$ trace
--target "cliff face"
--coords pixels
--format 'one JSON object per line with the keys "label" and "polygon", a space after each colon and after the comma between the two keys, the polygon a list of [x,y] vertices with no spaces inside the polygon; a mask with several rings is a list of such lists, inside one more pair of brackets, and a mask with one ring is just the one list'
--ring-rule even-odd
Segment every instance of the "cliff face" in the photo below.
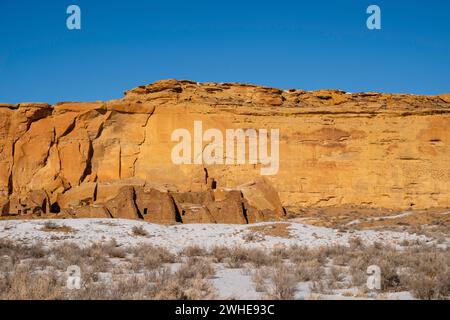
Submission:
{"label": "cliff face", "polygon": [[[226,129],[279,130],[279,168],[264,178],[264,185],[273,186],[278,192],[283,205],[296,207],[327,206],[355,206],[398,209],[415,208],[450,207],[450,95],[428,96],[369,93],[350,94],[333,90],[314,91],[290,90],[286,91],[258,86],[229,83],[197,83],[189,81],[165,80],[127,91],[122,99],[104,102],[43,104],[0,105],[0,204],[3,212],[13,213],[31,202],[40,204],[45,198],[44,213],[74,207],[63,198],[86,200],[89,205],[110,200],[112,194],[116,195],[118,187],[110,192],[112,186],[136,185],[161,192],[202,192],[235,189],[261,175],[261,163],[248,161],[238,164],[209,164],[201,160],[201,154],[209,144],[205,142],[198,148],[192,147],[191,164],[174,164],[172,153],[178,142],[172,141],[174,130],[187,129],[195,140],[194,123],[201,123],[203,133],[209,129],[217,129],[226,137]],[[89,194],[88,198],[69,196],[82,190]],[[269,153],[274,150],[269,138]],[[137,190],[129,197],[136,199]]]}

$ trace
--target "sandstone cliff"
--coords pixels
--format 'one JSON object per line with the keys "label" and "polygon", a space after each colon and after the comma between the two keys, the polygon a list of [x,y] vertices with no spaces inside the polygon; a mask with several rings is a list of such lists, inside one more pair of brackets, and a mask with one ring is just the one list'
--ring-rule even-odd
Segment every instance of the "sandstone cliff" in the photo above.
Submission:
{"label": "sandstone cliff", "polygon": [[[450,95],[426,96],[398,94],[364,93],[351,94],[335,90],[308,91],[298,90],[281,90],[259,86],[230,83],[198,83],[190,81],[164,80],[128,91],[122,99],[103,102],[65,102],[50,106],[44,103],[0,104],[0,211],[4,214],[47,214],[51,212],[87,216],[145,217],[151,210],[152,221],[161,222],[183,221],[188,222],[251,222],[281,217],[283,213],[276,190],[284,207],[308,207],[347,206],[401,209],[414,209],[450,207]],[[171,140],[173,131],[182,127],[193,132],[194,121],[201,121],[204,129],[215,128],[223,132],[227,129],[279,129],[279,169],[276,174],[260,178],[261,163],[223,164],[174,164],[170,156],[176,143]],[[224,212],[235,212],[230,220]]]}

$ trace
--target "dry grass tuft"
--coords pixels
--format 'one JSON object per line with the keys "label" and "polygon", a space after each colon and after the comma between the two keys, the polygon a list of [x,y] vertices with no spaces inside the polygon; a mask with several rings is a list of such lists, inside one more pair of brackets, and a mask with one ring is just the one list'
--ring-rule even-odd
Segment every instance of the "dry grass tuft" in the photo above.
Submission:
{"label": "dry grass tuft", "polygon": [[297,291],[296,287],[298,282],[295,275],[291,271],[287,266],[283,264],[279,264],[273,269],[270,275],[270,282],[268,292],[269,297],[273,299],[284,300],[290,300],[294,299],[296,291]]}
{"label": "dry grass tuft", "polygon": [[135,236],[148,237],[149,235],[149,233],[145,230],[143,226],[133,226],[132,230],[132,234]]}
{"label": "dry grass tuft", "polygon": [[[96,243],[86,247],[81,247],[73,243],[65,243],[49,248],[36,244],[30,246],[7,240],[0,240],[0,299],[209,299],[218,297],[211,281],[217,267],[242,268],[250,275],[256,290],[273,299],[295,299],[297,284],[310,283],[313,294],[336,294],[337,290],[356,297],[367,297],[369,293],[366,287],[367,266],[378,265],[381,269],[382,288],[377,296],[388,299],[392,292],[409,291],[415,297],[421,299],[450,299],[450,249],[433,245],[413,244],[399,249],[377,243],[367,246],[357,239],[352,240],[349,247],[333,246],[314,248],[295,246],[287,248],[277,248],[271,252],[260,249],[236,247],[232,248],[216,247],[208,251],[198,247],[189,247],[180,254],[175,254],[163,248],[145,244],[132,247],[121,246],[113,239],[104,243]],[[82,286],[80,290],[67,290],[65,286],[67,266],[77,265],[81,268]]]}
{"label": "dry grass tuft", "polygon": [[187,262],[181,265],[179,269],[174,273],[167,269],[163,269],[160,272],[152,289],[152,295],[155,299],[186,300],[211,299],[215,298],[217,294],[215,289],[212,285],[208,278],[213,276],[215,272],[213,266],[205,259],[193,258],[189,258]]}
{"label": "dry grass tuft", "polygon": [[208,255],[207,250],[197,245],[190,245],[192,246],[185,247],[182,252],[181,254],[188,257],[200,257]]}
{"label": "dry grass tuft", "polygon": [[265,236],[278,237],[285,238],[289,238],[293,237],[291,236],[289,228],[292,225],[289,223],[273,223],[275,224],[270,224],[259,226],[252,226],[247,228],[247,230],[251,231],[254,233]]}
{"label": "dry grass tuft", "polygon": [[42,231],[49,232],[57,232],[68,233],[72,233],[76,232],[76,230],[69,226],[61,225],[59,225],[51,221],[46,221],[40,230]]}

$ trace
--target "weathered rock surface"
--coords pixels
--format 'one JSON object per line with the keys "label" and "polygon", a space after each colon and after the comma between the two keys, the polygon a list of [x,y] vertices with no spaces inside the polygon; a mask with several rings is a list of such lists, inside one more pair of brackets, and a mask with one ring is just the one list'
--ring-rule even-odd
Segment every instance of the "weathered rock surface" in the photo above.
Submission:
{"label": "weathered rock surface", "polygon": [[[123,181],[117,181],[110,184],[99,184],[91,182],[86,182],[59,195],[57,202],[61,217],[98,218],[108,217],[130,219],[143,219],[149,222],[163,224],[186,223],[211,223],[242,224],[256,221],[277,220],[285,215],[276,191],[266,181],[258,179],[241,189],[258,187],[249,194],[245,190],[247,198],[242,190],[222,190],[218,189],[198,192],[177,192],[161,191],[142,184],[142,180],[128,179]],[[45,199],[40,202],[36,201],[30,204],[34,208],[44,208],[41,204]],[[106,191],[109,195],[98,198],[98,190]],[[48,211],[40,209],[37,213],[42,214]],[[249,204],[249,198],[252,202],[253,206]],[[39,194],[46,195],[41,190]],[[268,206],[268,202],[274,204]],[[260,192],[265,190],[266,194]]]}
{"label": "weathered rock surface", "polygon": [[252,223],[276,219],[276,218],[284,215],[285,211],[281,204],[279,196],[277,192],[265,178],[257,178],[254,182],[239,186],[238,189],[242,192],[244,200],[244,205],[247,213],[248,221]]}
{"label": "weathered rock surface", "polygon": [[158,190],[152,188],[148,189],[144,187],[135,187],[135,200],[140,216],[145,220],[154,223],[171,223],[182,222],[177,215],[173,199],[167,192],[162,192]]}
{"label": "weathered rock surface", "polygon": [[[144,219],[157,223],[190,222],[238,223],[262,221],[284,216],[283,206],[302,207],[352,206],[397,209],[450,208],[450,95],[424,96],[402,94],[360,93],[351,94],[336,90],[305,91],[301,90],[286,90],[232,83],[198,83],[190,81],[164,80],[128,91],[122,99],[104,102],[65,102],[50,106],[44,103],[0,104],[0,209],[3,216],[10,214],[27,214],[44,215],[50,212],[84,216],[106,216]],[[192,132],[194,121],[201,121],[204,129],[215,128],[223,132],[227,129],[280,129],[280,166],[277,174],[259,180],[261,164],[246,163],[237,165],[173,164],[170,153],[177,142],[170,141],[173,130],[184,128]]]}
{"label": "weathered rock surface", "polygon": [[106,202],[105,206],[110,214],[113,218],[134,219],[140,218],[136,204],[134,200],[135,198],[135,194],[133,186],[123,186],[119,191],[118,195],[114,198]]}

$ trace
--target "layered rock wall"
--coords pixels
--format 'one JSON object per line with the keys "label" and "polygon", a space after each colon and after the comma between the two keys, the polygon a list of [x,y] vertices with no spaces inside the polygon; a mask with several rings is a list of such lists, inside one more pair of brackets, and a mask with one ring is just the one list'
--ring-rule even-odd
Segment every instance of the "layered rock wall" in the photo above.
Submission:
{"label": "layered rock wall", "polygon": [[[326,90],[310,92],[299,90],[281,90],[264,87],[231,83],[199,83],[188,81],[166,80],[127,91],[122,99],[103,102],[72,102],[53,105],[30,103],[15,105],[0,104],[0,208],[3,212],[14,213],[33,210],[38,206],[46,213],[73,207],[64,197],[76,191],[76,187],[95,190],[84,203],[82,195],[75,199],[76,205],[106,203],[111,195],[116,196],[120,184],[133,186],[133,198],[141,191],[136,191],[137,186],[164,193],[209,192],[214,189],[230,192],[261,175],[261,165],[247,162],[242,164],[174,164],[171,155],[176,142],[171,139],[174,130],[183,128],[194,134],[194,121],[201,121],[203,129],[217,129],[225,134],[226,129],[279,129],[279,168],[277,173],[265,177],[267,184],[277,189],[283,206],[300,207],[355,206],[396,209],[450,207],[450,95],[424,96],[397,94],[363,93],[351,94],[334,90]],[[131,179],[140,183],[122,183]],[[213,177],[215,186],[208,185]],[[202,155],[192,154],[193,159]],[[146,198],[160,197],[155,194]]]}

